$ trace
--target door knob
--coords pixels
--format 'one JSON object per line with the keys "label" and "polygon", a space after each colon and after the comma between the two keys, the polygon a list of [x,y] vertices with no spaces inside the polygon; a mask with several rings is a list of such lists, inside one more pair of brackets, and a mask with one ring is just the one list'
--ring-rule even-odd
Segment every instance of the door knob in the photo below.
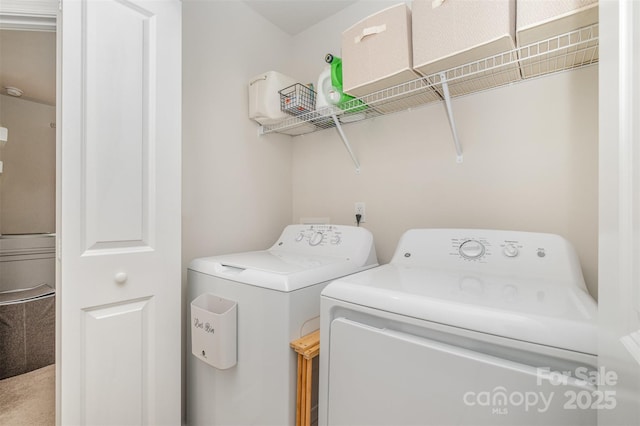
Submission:
{"label": "door knob", "polygon": [[120,272],[115,275],[115,282],[119,284],[123,284],[127,281],[128,277],[126,273],[124,272]]}

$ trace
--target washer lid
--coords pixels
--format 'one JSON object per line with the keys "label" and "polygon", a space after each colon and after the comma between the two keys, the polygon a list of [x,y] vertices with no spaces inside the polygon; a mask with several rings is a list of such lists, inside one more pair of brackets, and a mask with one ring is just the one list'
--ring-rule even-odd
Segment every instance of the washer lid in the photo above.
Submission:
{"label": "washer lid", "polygon": [[273,246],[267,250],[240,253],[196,259],[192,261],[189,268],[197,272],[265,288],[286,292],[321,283],[378,266],[372,234],[364,228],[339,225],[288,225]]}
{"label": "washer lid", "polygon": [[361,271],[376,265],[359,265],[349,258],[345,258],[322,256],[315,256],[270,250],[265,250],[196,259],[192,262],[189,269],[206,274],[230,280],[279,291],[287,292],[342,277],[346,275]]}
{"label": "washer lid", "polygon": [[323,290],[322,296],[411,317],[489,334],[591,354],[597,354],[597,305],[585,290],[575,285],[566,285],[538,279],[511,278],[507,276],[492,276],[463,271],[454,271],[393,264],[388,264],[380,267],[335,281]]}

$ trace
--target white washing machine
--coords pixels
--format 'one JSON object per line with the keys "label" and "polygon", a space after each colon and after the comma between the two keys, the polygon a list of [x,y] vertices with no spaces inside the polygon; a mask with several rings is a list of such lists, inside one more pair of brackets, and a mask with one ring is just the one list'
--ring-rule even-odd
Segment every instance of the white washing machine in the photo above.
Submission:
{"label": "white washing machine", "polygon": [[[192,301],[205,294],[237,303],[237,327],[237,357],[219,369],[204,362],[198,348],[196,357],[192,352],[192,334],[213,328],[201,320],[193,321],[188,332],[187,375],[187,423],[193,425],[295,425],[297,358],[289,345],[291,341],[319,329],[320,292],[330,280],[378,266],[372,234],[364,228],[335,225],[291,225],[286,227],[277,242],[267,250],[196,259],[191,264],[188,271],[188,300]],[[193,326],[201,328],[192,331]]]}
{"label": "white washing machine", "polygon": [[596,407],[611,408],[615,405],[615,396],[597,394],[596,325],[597,305],[587,292],[577,257],[569,243],[557,235],[486,230],[441,229],[422,229],[405,232],[390,264],[334,281],[323,290],[321,300],[321,329],[319,425],[596,425]]}

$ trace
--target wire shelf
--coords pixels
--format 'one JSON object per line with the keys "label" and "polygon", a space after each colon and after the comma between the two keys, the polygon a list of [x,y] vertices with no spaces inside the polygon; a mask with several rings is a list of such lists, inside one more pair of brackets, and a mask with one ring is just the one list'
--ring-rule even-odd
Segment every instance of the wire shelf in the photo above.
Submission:
{"label": "wire shelf", "polygon": [[443,100],[443,83],[447,82],[451,98],[510,84],[531,78],[577,68],[597,63],[599,58],[598,43],[598,23],[583,28],[477,61],[466,64],[372,93],[368,95],[348,101],[338,106],[330,106],[285,119],[275,124],[262,126],[262,134],[279,133],[298,135],[335,127],[334,116],[343,124],[359,121],[406,110],[438,101]]}

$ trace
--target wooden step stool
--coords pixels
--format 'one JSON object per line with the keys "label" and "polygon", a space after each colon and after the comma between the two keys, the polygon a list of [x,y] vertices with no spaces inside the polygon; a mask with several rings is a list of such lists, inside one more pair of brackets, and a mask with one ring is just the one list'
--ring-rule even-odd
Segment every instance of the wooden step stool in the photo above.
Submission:
{"label": "wooden step stool", "polygon": [[320,329],[314,332],[304,336],[291,342],[290,345],[298,355],[298,364],[296,406],[296,426],[310,426],[311,422],[312,368],[313,359],[319,355],[320,343]]}

